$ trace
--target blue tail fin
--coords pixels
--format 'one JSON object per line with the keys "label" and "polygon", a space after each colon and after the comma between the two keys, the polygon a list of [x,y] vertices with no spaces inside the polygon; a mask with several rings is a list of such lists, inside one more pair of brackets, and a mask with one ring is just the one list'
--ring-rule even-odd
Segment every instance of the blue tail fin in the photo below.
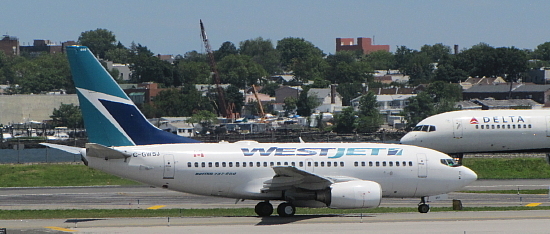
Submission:
{"label": "blue tail fin", "polygon": [[198,143],[199,141],[192,139],[175,135],[161,130],[152,125],[144,116],[105,69],[94,56],[86,46],[68,46],[66,50],[71,69],[72,75],[76,88],[82,112],[87,133],[89,138],[89,142],[100,144],[106,146],[123,146],[157,144],[178,143]]}

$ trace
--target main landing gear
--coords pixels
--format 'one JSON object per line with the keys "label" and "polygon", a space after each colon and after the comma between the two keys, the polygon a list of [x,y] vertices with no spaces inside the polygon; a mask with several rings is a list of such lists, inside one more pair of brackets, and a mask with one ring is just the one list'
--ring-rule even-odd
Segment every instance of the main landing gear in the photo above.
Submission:
{"label": "main landing gear", "polygon": [[[261,217],[265,217],[270,216],[273,212],[273,208],[272,204],[268,201],[262,201],[264,202],[259,202],[255,207],[255,211],[257,215]],[[282,202],[277,208],[277,213],[278,213],[280,217],[289,217],[294,216],[294,215],[296,211],[296,207],[292,204],[287,202]]]}
{"label": "main landing gear", "polygon": [[421,213],[428,213],[430,209],[429,205],[425,203],[425,197],[421,197],[421,201],[418,205],[418,211]]}

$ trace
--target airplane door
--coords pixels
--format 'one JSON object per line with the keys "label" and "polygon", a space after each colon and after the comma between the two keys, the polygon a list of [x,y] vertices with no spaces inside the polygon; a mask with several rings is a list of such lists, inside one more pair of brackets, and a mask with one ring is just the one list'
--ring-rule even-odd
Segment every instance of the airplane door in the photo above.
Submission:
{"label": "airplane door", "polygon": [[463,130],[462,119],[454,119],[453,122],[453,130],[454,138],[462,138],[463,136]]}
{"label": "airplane door", "polygon": [[164,155],[164,168],[163,179],[174,179],[175,171],[175,164],[174,155],[168,154],[169,155]]}
{"label": "airplane door", "polygon": [[546,116],[546,133],[547,137],[550,137],[550,116]]}
{"label": "airplane door", "polygon": [[427,166],[426,155],[422,153],[418,153],[420,154],[417,154],[418,174],[418,177],[421,178],[426,178],[427,176]]}

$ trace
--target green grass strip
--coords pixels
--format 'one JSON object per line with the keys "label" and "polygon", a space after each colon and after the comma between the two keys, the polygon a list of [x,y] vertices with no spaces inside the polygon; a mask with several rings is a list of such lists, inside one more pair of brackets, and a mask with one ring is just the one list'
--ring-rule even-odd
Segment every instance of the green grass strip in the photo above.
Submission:
{"label": "green grass strip", "polygon": [[542,158],[533,158],[524,157],[520,158],[463,158],[463,165],[470,168],[477,173],[479,179],[541,179],[550,178],[550,165]]}
{"label": "green grass strip", "polygon": [[[96,218],[110,218],[133,217],[250,217],[257,216],[254,212],[254,208],[218,208],[216,209],[161,209],[157,210],[137,209],[115,209],[111,210],[107,209],[79,210],[74,209],[70,210],[0,210],[0,220],[15,219],[73,219]],[[401,207],[381,207],[372,209],[340,209],[318,208],[301,208],[297,209],[297,215],[335,215],[356,214],[391,213],[418,212],[417,208]],[[537,206],[533,207],[519,206],[513,206],[509,207],[464,207],[462,211],[503,211],[526,210],[550,210],[550,206]],[[451,207],[432,207],[430,212],[436,212],[453,211]]]}
{"label": "green grass strip", "polygon": [[84,165],[66,164],[34,164],[30,165],[26,164],[5,164],[0,166],[0,187],[35,187],[58,186],[83,186],[106,185],[138,185],[139,183],[108,174],[88,167]]}

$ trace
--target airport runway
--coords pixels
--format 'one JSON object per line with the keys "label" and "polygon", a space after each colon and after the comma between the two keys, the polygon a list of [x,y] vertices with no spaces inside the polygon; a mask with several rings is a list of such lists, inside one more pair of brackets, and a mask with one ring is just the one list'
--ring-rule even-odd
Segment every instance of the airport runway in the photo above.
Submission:
{"label": "airport runway", "polygon": [[[235,199],[215,197],[208,197],[177,192],[163,189],[144,186],[123,187],[119,186],[109,186],[105,187],[70,187],[48,188],[0,188],[0,209],[7,210],[32,209],[140,209],[163,204],[167,208],[179,208],[183,209],[198,208],[217,208],[254,207],[257,201],[247,201],[235,203]],[[542,205],[550,205],[549,194],[490,194],[468,193],[450,193],[447,200],[431,201],[430,205],[434,207],[441,206],[451,206],[453,198],[461,200],[464,206],[519,206],[531,203],[542,203]],[[465,190],[490,190],[495,189],[504,190],[549,188],[550,180],[480,180],[465,188]],[[392,199],[384,198],[381,207],[416,207],[420,199]]]}
{"label": "airport runway", "polygon": [[31,233],[171,233],[303,233],[444,233],[468,234],[477,233],[549,233],[550,211],[538,211],[452,212],[437,212],[424,214],[416,213],[403,213],[369,214],[364,216],[354,215],[298,215],[294,217],[284,218],[274,216],[262,218],[256,217],[219,217],[197,218],[120,218],[69,220],[56,219],[46,220],[0,220],[0,226],[8,227],[8,234]]}
{"label": "airport runway", "polygon": [[[167,218],[134,218],[62,220],[0,220],[0,227],[8,227],[8,233],[66,233],[75,231],[79,233],[180,233],[184,232],[203,233],[236,233],[249,232],[278,233],[282,232],[323,233],[336,232],[357,233],[372,230],[377,233],[550,233],[547,227],[550,220],[550,211],[509,211],[505,212],[436,212],[425,214],[416,213],[382,214],[368,214],[362,217],[358,215],[300,215],[291,218],[267,217],[269,218],[247,217],[184,218],[172,217],[169,224]],[[20,188],[0,188],[0,209],[8,210],[31,209],[142,209],[163,204],[166,208],[176,208],[187,209],[191,208],[246,207],[252,208],[258,201],[246,201],[235,204],[235,199],[199,196],[144,186],[123,187],[117,186],[102,187]],[[481,206],[523,206],[534,203],[550,205],[549,194],[494,194],[450,193],[447,200],[429,202],[432,207],[451,206],[453,199],[460,199],[464,207]],[[549,188],[550,180],[480,180],[465,188],[465,190],[489,190],[493,189],[504,190]],[[416,207],[419,199],[383,199],[381,207]]]}

